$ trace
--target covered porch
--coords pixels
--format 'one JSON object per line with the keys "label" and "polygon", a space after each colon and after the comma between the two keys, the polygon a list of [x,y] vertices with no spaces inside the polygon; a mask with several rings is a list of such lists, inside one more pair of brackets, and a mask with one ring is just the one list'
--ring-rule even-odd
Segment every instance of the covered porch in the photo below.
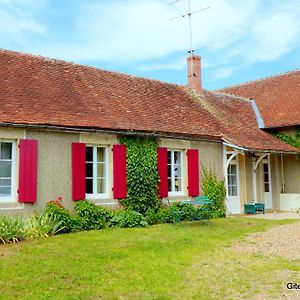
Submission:
{"label": "covered porch", "polygon": [[266,210],[284,211],[288,211],[300,209],[300,160],[298,155],[277,152],[255,151],[224,142],[223,145],[223,156],[224,174],[226,189],[226,205],[228,214],[239,214],[244,213],[244,204],[257,203],[263,203]]}

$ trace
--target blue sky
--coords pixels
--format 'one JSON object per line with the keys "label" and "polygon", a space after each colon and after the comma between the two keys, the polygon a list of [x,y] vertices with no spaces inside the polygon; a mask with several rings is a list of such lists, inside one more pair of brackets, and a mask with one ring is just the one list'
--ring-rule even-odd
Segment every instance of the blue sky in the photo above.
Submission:
{"label": "blue sky", "polygon": [[[0,0],[0,48],[27,52],[107,69],[179,84],[186,84],[186,57],[189,46],[188,23],[185,17],[170,22],[169,19],[187,11],[187,0],[182,0],[171,6],[167,4],[172,0]],[[300,0],[191,0],[192,11],[207,6],[212,8],[193,15],[193,43],[196,54],[201,55],[203,63],[202,78],[204,89],[214,89],[230,85],[300,68]]]}

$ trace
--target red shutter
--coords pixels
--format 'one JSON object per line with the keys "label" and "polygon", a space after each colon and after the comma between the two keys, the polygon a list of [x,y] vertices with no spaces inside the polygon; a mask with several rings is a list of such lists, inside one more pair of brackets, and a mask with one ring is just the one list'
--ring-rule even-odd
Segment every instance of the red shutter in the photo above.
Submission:
{"label": "red shutter", "polygon": [[85,199],[86,195],[86,145],[83,143],[74,142],[73,144],[72,142],[72,198],[74,201],[81,200]]}
{"label": "red shutter", "polygon": [[159,147],[157,150],[158,160],[158,164],[159,184],[159,195],[162,199],[163,198],[168,196],[168,161],[167,148],[163,147]]}
{"label": "red shutter", "polygon": [[113,188],[114,198],[117,199],[123,199],[127,197],[126,175],[126,145],[113,145]]}
{"label": "red shutter", "polygon": [[19,145],[20,156],[19,157],[19,180],[18,201],[26,203],[35,203],[37,198],[37,140],[21,139]]}
{"label": "red shutter", "polygon": [[198,150],[196,149],[189,149],[188,151],[187,149],[188,167],[188,190],[189,196],[198,196],[199,194],[199,161]]}

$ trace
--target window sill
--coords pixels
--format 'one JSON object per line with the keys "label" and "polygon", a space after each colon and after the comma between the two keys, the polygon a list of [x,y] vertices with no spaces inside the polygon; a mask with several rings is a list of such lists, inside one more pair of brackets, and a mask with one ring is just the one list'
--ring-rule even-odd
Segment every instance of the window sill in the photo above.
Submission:
{"label": "window sill", "polygon": [[7,210],[17,210],[24,209],[24,203],[14,202],[0,202],[0,211]]}

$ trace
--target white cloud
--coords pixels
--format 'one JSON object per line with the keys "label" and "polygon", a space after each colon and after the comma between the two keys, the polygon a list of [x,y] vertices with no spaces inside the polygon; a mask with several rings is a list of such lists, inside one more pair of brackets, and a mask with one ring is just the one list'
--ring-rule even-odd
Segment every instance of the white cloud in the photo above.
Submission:
{"label": "white cloud", "polygon": [[35,13],[37,13],[39,8],[41,8],[43,1],[31,0],[24,1],[18,0],[0,0],[0,37],[2,41],[2,44],[8,45],[11,43],[19,43],[30,44],[31,42],[28,35],[41,34],[46,31],[46,26],[39,22],[36,18]]}
{"label": "white cloud", "polygon": [[218,80],[223,79],[229,78],[237,69],[236,67],[220,67],[222,68],[215,69],[213,74],[214,78]]}
{"label": "white cloud", "polygon": [[[76,7],[76,11],[69,11],[62,6],[54,14],[61,14],[61,19],[65,19],[69,27],[62,25],[63,30],[59,31],[58,27],[52,26],[41,19],[46,12],[46,0],[0,0],[0,37],[4,45],[21,44],[26,51],[73,61],[100,61],[112,64],[129,64],[143,71],[156,70],[177,70],[186,68],[184,59],[178,62],[178,53],[183,57],[189,47],[188,24],[186,18],[180,18],[169,22],[170,18],[181,14],[186,11],[187,0],[183,0],[172,6],[167,5],[170,0],[112,0],[108,1],[88,0],[80,2]],[[267,1],[253,0],[244,1],[236,0],[207,0],[205,1],[191,1],[193,10],[208,6],[212,8],[193,15],[192,21],[193,27],[193,44],[198,54],[207,53],[202,65],[207,68],[218,68],[216,76],[222,78],[232,75],[238,65],[244,63],[253,63],[272,60],[286,54],[300,46],[300,0],[287,0],[283,1],[271,0]],[[153,63],[154,60],[161,60],[171,56],[175,58],[171,61]]]}

